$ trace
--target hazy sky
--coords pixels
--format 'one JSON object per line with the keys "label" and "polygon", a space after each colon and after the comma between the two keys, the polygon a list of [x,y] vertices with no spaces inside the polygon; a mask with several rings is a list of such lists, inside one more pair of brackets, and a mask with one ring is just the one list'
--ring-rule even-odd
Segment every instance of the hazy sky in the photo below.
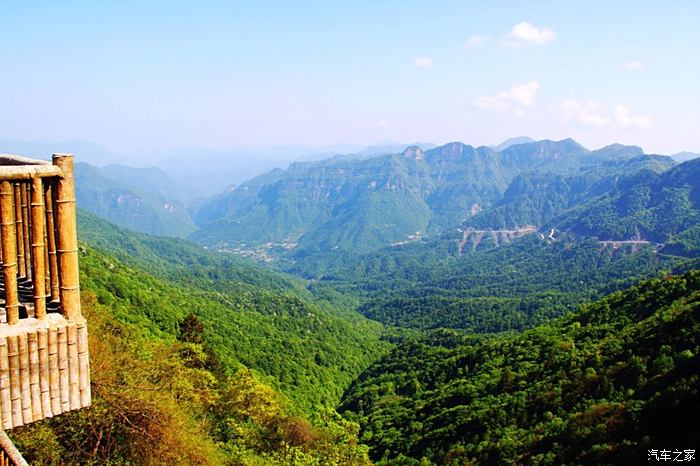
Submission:
{"label": "hazy sky", "polygon": [[92,141],[119,152],[136,153],[194,147],[222,149],[237,146],[316,145],[386,141],[462,141],[473,144],[491,144],[516,135],[556,139],[572,137],[593,148],[612,142],[635,143],[650,152],[700,151],[700,1],[559,1],[537,2],[397,1],[173,2],[34,2],[1,0],[0,15],[0,138],[43,141],[78,139]]}

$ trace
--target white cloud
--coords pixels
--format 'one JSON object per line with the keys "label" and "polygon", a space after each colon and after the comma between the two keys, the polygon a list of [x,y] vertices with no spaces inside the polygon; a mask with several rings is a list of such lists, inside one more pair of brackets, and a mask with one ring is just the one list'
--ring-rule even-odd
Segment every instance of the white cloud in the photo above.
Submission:
{"label": "white cloud", "polygon": [[494,96],[481,96],[474,100],[474,107],[500,112],[511,112],[518,116],[524,115],[525,111],[524,107],[529,107],[533,105],[535,100],[535,96],[540,84],[536,81],[530,81],[525,83],[515,85],[508,90],[500,91]]}
{"label": "white cloud", "polygon": [[423,56],[415,58],[415,66],[423,68],[427,68],[432,66],[433,62],[432,58]]}
{"label": "white cloud", "polygon": [[633,115],[625,105],[617,105],[614,109],[614,117],[618,126],[625,128],[634,128],[649,129],[651,126],[652,120],[649,115]]}
{"label": "white cloud", "polygon": [[503,42],[503,46],[509,48],[515,48],[530,44],[531,45],[543,45],[554,41],[556,36],[552,27],[545,27],[539,28],[528,22],[520,22],[513,27],[505,36]]}
{"label": "white cloud", "polygon": [[510,90],[499,92],[497,97],[504,99],[511,99],[524,106],[531,106],[534,102],[535,93],[539,88],[539,83],[536,81],[530,81],[523,84],[513,86]]}
{"label": "white cloud", "polygon": [[601,114],[602,106],[598,103],[594,101],[589,101],[584,104],[575,99],[567,99],[561,106],[567,118],[568,119],[572,119],[585,126],[595,126],[599,127],[611,125],[612,121],[608,116]]}
{"label": "white cloud", "polygon": [[482,46],[486,44],[490,40],[489,36],[478,34],[474,34],[469,37],[469,39],[464,43],[464,47],[467,49],[477,48]]}
{"label": "white cloud", "polygon": [[604,106],[597,102],[593,101],[582,102],[573,98],[562,102],[561,107],[565,117],[566,121],[572,121],[583,126],[594,127],[640,128],[643,129],[650,129],[652,121],[649,115],[633,115],[625,105],[617,105],[613,108],[608,110]]}
{"label": "white cloud", "polygon": [[386,128],[388,127],[388,123],[387,120],[382,118],[383,119],[378,120],[377,124],[375,125],[379,128]]}
{"label": "white cloud", "polygon": [[638,61],[630,61],[628,62],[627,62],[623,65],[624,69],[629,70],[636,70],[644,68],[644,64]]}

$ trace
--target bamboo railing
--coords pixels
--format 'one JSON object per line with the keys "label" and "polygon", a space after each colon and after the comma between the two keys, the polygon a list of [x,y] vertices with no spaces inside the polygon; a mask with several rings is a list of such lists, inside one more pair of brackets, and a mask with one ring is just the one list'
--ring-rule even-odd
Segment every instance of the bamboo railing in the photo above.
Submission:
{"label": "bamboo railing", "polygon": [[10,155],[0,155],[0,297],[0,427],[5,430],[90,405],[91,399],[86,322],[81,313],[78,268],[78,254],[73,169],[73,155],[54,153],[52,163]]}

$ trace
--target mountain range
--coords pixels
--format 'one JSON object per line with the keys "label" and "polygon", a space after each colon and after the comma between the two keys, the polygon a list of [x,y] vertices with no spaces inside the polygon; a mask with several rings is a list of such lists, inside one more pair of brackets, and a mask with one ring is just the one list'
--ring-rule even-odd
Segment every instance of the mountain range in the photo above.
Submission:
{"label": "mountain range", "polygon": [[[499,151],[489,147],[474,147],[457,142],[425,150],[417,146],[410,146],[400,153],[359,159],[335,158],[315,162],[295,163],[286,170],[278,169],[244,183],[201,204],[193,217],[198,229],[190,236],[193,240],[210,247],[232,250],[264,248],[285,252],[287,258],[338,250],[366,252],[395,244],[443,234],[458,228],[488,230],[557,228],[595,236],[599,231],[570,226],[572,212],[565,222],[565,213],[596,198],[625,188],[628,178],[642,172],[661,173],[677,165],[671,157],[643,153],[639,147],[614,144],[592,152],[568,138],[561,141],[543,141],[507,144]],[[692,168],[683,166],[657,182],[663,186],[674,176]],[[626,230],[607,239],[627,240],[635,236]],[[649,239],[660,240],[660,235],[651,235]],[[684,178],[692,185],[692,176]]]}

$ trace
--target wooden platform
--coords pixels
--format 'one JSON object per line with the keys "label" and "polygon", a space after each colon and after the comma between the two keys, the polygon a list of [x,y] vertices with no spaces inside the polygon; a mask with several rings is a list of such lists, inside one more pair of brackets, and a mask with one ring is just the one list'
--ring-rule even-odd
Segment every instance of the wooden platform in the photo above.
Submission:
{"label": "wooden platform", "polygon": [[86,322],[82,317],[75,321],[66,320],[61,314],[50,313],[43,319],[27,318],[14,325],[0,324],[0,420],[4,430],[91,405],[88,350],[88,335]]}

